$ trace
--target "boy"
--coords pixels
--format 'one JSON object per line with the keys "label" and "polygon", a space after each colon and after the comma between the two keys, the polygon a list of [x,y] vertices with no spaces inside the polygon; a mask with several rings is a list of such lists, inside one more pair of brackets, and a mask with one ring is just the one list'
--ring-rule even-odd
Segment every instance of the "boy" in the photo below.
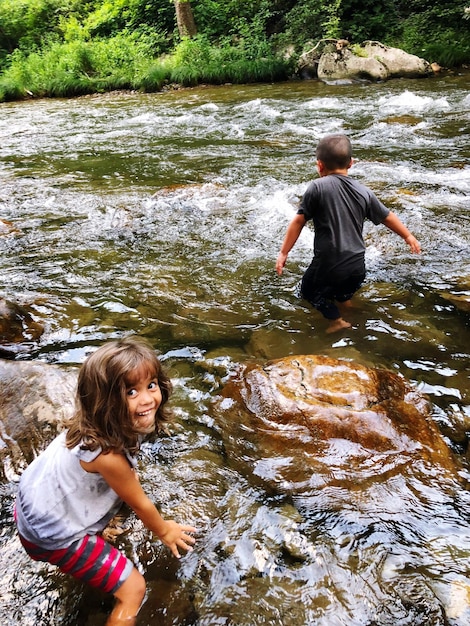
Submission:
{"label": "boy", "polygon": [[325,136],[319,143],[316,150],[317,166],[320,178],[311,182],[301,201],[299,209],[289,225],[276,264],[276,272],[281,275],[289,253],[307,221],[312,218],[315,232],[313,260],[303,276],[301,283],[301,295],[329,321],[327,334],[352,326],[341,315],[336,302],[345,307],[351,306],[351,298],[365,280],[365,245],[362,232],[366,217],[377,225],[381,223],[403,238],[413,253],[421,253],[420,244],[396,215],[384,206],[371,190],[348,176],[348,171],[352,164],[352,153],[350,139],[342,134]]}

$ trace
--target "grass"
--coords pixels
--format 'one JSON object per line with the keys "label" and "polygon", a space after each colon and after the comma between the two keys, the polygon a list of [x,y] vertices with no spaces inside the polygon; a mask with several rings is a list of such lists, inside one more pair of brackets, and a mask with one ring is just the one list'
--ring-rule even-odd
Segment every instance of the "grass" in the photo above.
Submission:
{"label": "grass", "polygon": [[199,38],[183,40],[171,55],[155,59],[151,45],[129,36],[121,35],[113,38],[88,41],[78,40],[66,43],[53,43],[44,51],[27,54],[16,52],[12,55],[10,65],[0,77],[0,101],[13,100],[29,97],[66,97],[122,89],[133,89],[151,92],[161,90],[165,84],[170,82],[188,86],[193,86],[204,82],[213,84],[259,82],[270,82],[287,78],[291,69],[288,63],[268,51],[264,56],[257,56],[253,46],[246,48],[242,45],[234,46],[225,45],[220,47],[212,46],[205,38]]}

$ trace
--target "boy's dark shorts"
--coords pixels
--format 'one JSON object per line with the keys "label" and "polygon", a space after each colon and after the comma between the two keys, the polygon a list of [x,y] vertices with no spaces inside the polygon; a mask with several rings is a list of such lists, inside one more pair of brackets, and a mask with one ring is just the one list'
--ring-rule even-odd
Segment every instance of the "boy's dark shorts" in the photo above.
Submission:
{"label": "boy's dark shorts", "polygon": [[300,289],[301,296],[306,300],[327,319],[334,320],[342,317],[335,302],[345,302],[351,299],[354,294],[361,286],[365,279],[365,271],[360,271],[347,276],[348,277],[341,276],[337,277],[326,275],[317,267],[312,263],[303,276]]}

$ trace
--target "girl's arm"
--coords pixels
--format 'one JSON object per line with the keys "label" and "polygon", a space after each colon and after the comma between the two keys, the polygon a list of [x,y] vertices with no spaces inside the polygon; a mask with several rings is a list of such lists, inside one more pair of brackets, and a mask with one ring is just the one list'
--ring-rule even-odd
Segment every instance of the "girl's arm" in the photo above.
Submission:
{"label": "girl's arm", "polygon": [[147,528],[158,536],[161,541],[167,546],[176,557],[180,558],[179,548],[190,551],[196,539],[186,533],[196,532],[195,527],[182,525],[172,520],[164,520],[155,506],[145,493],[135,472],[124,455],[111,452],[107,454],[101,454],[92,462],[81,462],[82,467],[87,471],[101,474],[104,479],[120,498],[133,509],[135,513]]}

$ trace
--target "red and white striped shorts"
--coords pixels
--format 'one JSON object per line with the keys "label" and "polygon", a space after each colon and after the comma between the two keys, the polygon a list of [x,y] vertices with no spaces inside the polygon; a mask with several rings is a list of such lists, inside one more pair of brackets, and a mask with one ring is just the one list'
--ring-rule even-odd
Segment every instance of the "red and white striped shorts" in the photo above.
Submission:
{"label": "red and white striped shorts", "polygon": [[20,540],[26,551],[33,560],[48,562],[57,566],[62,571],[100,590],[114,594],[129,576],[134,566],[131,561],[116,548],[108,543],[100,535],[87,535],[82,539],[78,540],[65,549],[47,550],[28,541],[20,535]]}

